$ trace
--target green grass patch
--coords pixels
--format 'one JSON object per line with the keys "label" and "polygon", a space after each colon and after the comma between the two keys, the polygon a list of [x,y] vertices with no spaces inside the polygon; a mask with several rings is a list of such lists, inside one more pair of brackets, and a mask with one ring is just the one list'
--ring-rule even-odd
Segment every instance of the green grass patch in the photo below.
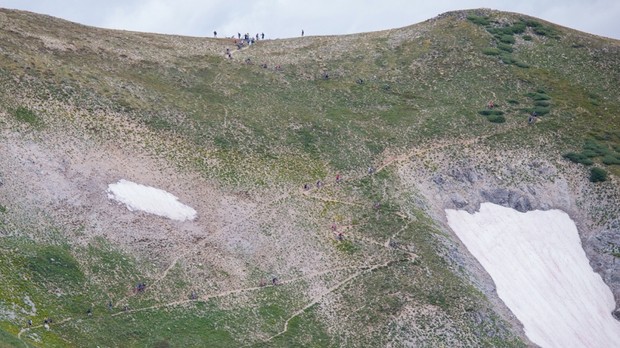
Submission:
{"label": "green grass patch", "polygon": [[43,283],[52,283],[58,286],[68,285],[71,286],[76,286],[83,283],[85,279],[84,275],[80,269],[79,265],[69,250],[67,246],[61,246],[49,245],[37,251],[34,257],[28,258],[28,267],[33,273],[33,278],[37,281]]}
{"label": "green grass patch", "polygon": [[523,40],[528,41],[532,41],[533,37],[530,35],[524,35],[522,36]]}
{"label": "green grass patch", "polygon": [[12,111],[12,115],[13,115],[15,119],[23,123],[26,123],[30,125],[35,128],[39,128],[43,126],[43,122],[41,118],[33,111],[25,107],[21,106]]}
{"label": "green grass patch", "polygon": [[340,241],[335,245],[338,250],[348,254],[352,254],[359,250],[359,247],[350,241],[348,240],[342,240],[344,241]]}

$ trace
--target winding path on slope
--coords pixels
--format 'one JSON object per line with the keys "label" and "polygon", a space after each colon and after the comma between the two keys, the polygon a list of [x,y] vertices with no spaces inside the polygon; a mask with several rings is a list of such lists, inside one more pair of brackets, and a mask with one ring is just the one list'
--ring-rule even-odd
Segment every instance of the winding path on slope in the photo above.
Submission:
{"label": "winding path on slope", "polygon": [[[328,270],[319,271],[280,282],[281,286],[305,279],[310,279],[314,277],[338,271],[358,269],[358,271],[342,280],[318,295],[312,300],[291,315],[284,323],[281,331],[265,340],[265,343],[288,332],[290,321],[304,313],[308,309],[319,303],[328,295],[336,291],[346,284],[362,275],[375,270],[388,267],[394,263],[414,260],[417,256],[413,253],[399,249],[399,251],[406,253],[410,258],[395,260],[390,260],[380,264],[332,268]],[[437,149],[460,145],[462,146],[474,144],[478,141],[498,134],[494,133],[465,139],[459,139],[455,141],[434,144],[429,146],[418,146],[400,155],[389,158],[385,161],[372,173],[365,174],[352,177],[346,180],[358,180],[377,173],[391,166],[405,161],[416,155],[421,155]],[[266,287],[257,286],[257,287],[240,288],[203,296],[197,299],[189,299],[173,301],[151,306],[132,309],[111,314],[112,317],[144,311],[153,310],[195,302],[204,302],[215,298],[219,298],[250,291],[257,291]],[[289,197],[293,191],[299,192],[303,197],[331,203],[336,203],[354,206],[361,206],[361,203],[345,201],[313,194],[317,189],[313,187],[307,190],[294,190],[284,193],[263,206],[268,207],[274,203]],[[196,246],[176,257],[170,264],[157,278],[151,287],[161,282],[176,265],[180,259],[195,251],[200,246]],[[264,209],[257,209],[241,219],[225,226],[217,232],[221,233],[241,224]],[[360,236],[353,236],[356,240],[390,249],[390,239],[383,243]],[[45,325],[37,325],[32,327],[22,328],[18,333],[17,338],[28,348],[28,343],[23,340],[22,335],[30,330],[41,328]],[[54,325],[60,325],[72,321],[74,318],[68,317]],[[391,212],[408,221],[407,216],[400,212]],[[127,302],[129,296],[126,297],[117,302],[117,306]],[[338,185],[340,183],[327,183],[322,186]],[[406,226],[395,233],[395,235],[404,230]],[[510,129],[524,127],[515,126]]]}

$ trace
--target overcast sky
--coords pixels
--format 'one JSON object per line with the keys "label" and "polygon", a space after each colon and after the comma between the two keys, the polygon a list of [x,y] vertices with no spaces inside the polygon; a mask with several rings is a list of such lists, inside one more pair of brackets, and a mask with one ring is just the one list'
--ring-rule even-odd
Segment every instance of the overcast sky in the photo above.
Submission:
{"label": "overcast sky", "polygon": [[489,8],[526,14],[579,30],[620,40],[620,0],[398,0],[254,0],[105,0],[0,0],[0,7],[25,10],[49,15],[88,25],[107,28],[196,36],[212,36],[215,29],[220,37],[246,33],[265,33],[266,38],[281,38],[299,36],[303,28],[307,35],[337,35],[397,28],[417,23],[451,10],[478,8]]}

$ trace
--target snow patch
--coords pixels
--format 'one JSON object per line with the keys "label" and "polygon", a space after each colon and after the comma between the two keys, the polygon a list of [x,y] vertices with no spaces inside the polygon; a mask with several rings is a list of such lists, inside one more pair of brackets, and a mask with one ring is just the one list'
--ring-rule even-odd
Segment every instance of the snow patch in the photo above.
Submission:
{"label": "snow patch", "polygon": [[490,203],[482,203],[479,212],[470,215],[467,211],[446,210],[448,224],[475,258],[479,261],[495,282],[498,295],[522,323],[528,338],[542,347],[620,347],[620,323],[613,318],[611,314],[615,307],[613,295],[600,276],[593,271],[582,247],[576,226],[567,214],[559,210],[521,212]]}
{"label": "snow patch", "polygon": [[194,220],[197,214],[196,211],[192,208],[179,202],[177,197],[166,191],[152,187],[139,184],[126,180],[122,179],[117,183],[109,184],[107,191],[108,198],[112,199],[124,204],[131,211],[137,210],[179,221]]}

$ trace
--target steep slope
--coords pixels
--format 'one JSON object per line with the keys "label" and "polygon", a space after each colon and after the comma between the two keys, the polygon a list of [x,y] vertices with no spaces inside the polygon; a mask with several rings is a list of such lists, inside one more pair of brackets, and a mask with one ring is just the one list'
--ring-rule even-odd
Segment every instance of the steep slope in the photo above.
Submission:
{"label": "steep slope", "polygon": [[[486,10],[449,13],[406,28],[357,35],[261,41],[238,51],[231,40],[181,37],[96,29],[30,13],[0,10],[0,210],[0,277],[0,339],[9,345],[56,346],[416,346],[521,346],[529,344],[515,318],[497,297],[490,278],[447,227],[443,208],[475,209],[486,200],[523,210],[558,208],[568,212],[577,223],[583,245],[593,266],[620,301],[618,182],[620,155],[620,44],[520,15]],[[110,201],[104,191],[121,178],[169,191],[198,212],[197,220],[180,222],[129,210]],[[589,160],[608,172],[608,180],[591,184],[586,167],[563,158],[571,151],[581,163]],[[528,125],[528,116],[536,110],[539,121]],[[134,289],[139,282],[147,285],[144,291]]]}

